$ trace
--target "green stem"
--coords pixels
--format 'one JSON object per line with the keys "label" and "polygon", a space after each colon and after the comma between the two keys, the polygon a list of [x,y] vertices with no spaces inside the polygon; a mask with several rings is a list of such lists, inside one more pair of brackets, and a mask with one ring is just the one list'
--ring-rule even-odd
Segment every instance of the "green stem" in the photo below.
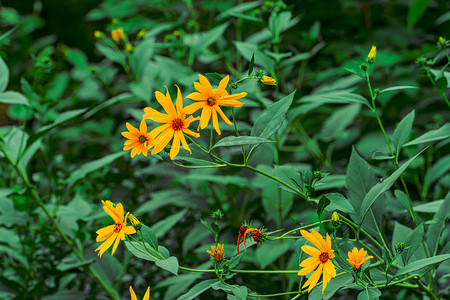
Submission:
{"label": "green stem", "polygon": [[438,91],[449,107],[450,107],[450,103],[445,94],[445,91],[443,90],[441,90],[437,88],[435,80],[433,79],[429,71],[427,72],[427,76],[430,80],[434,86]]}

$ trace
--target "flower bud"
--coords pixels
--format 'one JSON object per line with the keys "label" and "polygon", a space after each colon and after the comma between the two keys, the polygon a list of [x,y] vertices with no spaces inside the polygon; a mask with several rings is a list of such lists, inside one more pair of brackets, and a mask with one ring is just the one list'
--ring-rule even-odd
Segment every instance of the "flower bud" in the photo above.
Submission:
{"label": "flower bud", "polygon": [[376,55],[376,46],[372,46],[372,47],[367,57],[368,59],[368,63],[370,64],[374,63],[374,62]]}
{"label": "flower bud", "polygon": [[395,249],[396,247],[397,252],[402,253],[405,248],[405,244],[404,242],[400,242],[396,245]]}
{"label": "flower bud", "polygon": [[137,35],[138,38],[141,39],[145,36],[146,32],[145,30],[140,30]]}
{"label": "flower bud", "polygon": [[132,53],[134,49],[133,45],[132,45],[129,43],[128,42],[125,46],[125,50],[129,53]]}
{"label": "flower bud", "polygon": [[445,38],[444,39],[441,35],[438,40],[438,47],[439,49],[443,49],[449,46],[449,40],[448,42]]}
{"label": "flower bud", "polygon": [[141,228],[141,224],[139,220],[133,215],[130,213],[128,217],[128,218],[130,221],[133,227],[137,230],[139,230]]}
{"label": "flower bud", "polygon": [[117,42],[119,42],[123,41],[124,33],[122,28],[118,28],[113,30],[112,29],[111,35],[112,39]]}
{"label": "flower bud", "polygon": [[332,221],[334,222],[338,222],[339,220],[339,216],[337,212],[333,212],[332,217]]}
{"label": "flower bud", "polygon": [[276,85],[276,80],[274,78],[267,76],[264,75],[260,81],[262,84],[267,85]]}
{"label": "flower bud", "polygon": [[94,35],[96,39],[100,39],[103,35],[104,34],[100,31],[96,30],[94,33]]}

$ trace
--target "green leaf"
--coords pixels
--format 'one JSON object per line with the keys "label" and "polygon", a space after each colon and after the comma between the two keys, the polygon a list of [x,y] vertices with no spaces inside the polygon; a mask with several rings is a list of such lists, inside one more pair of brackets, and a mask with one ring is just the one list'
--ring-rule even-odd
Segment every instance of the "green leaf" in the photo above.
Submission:
{"label": "green leaf", "polygon": [[129,93],[124,93],[116,96],[104,102],[93,108],[89,111],[83,116],[83,119],[87,119],[99,111],[108,107],[114,104],[123,103],[127,103],[139,101],[141,101],[135,97],[135,96]]}
{"label": "green leaf", "polygon": [[328,193],[324,195],[326,196],[326,198],[330,200],[330,204],[326,207],[325,211],[329,212],[330,213],[334,211],[339,211],[343,213],[345,213],[354,214],[355,212],[353,207],[349,201],[342,194],[338,193]]}
{"label": "green leaf", "polygon": [[[159,258],[149,254],[144,246],[136,242],[131,243],[127,241],[124,241],[126,247],[134,256],[144,260],[153,261],[153,262],[158,260]],[[149,248],[151,248],[151,246],[147,244],[145,245]]]}
{"label": "green leaf", "polygon": [[440,128],[436,130],[432,130],[413,140],[403,145],[403,147],[431,142],[440,140],[445,139],[450,137],[450,123],[447,123]]}
{"label": "green leaf", "polygon": [[318,299],[327,300],[333,297],[335,293],[346,285],[353,281],[353,278],[351,274],[344,274],[344,275],[334,278],[329,282],[322,295],[322,286],[317,286],[313,289],[309,295],[308,299]]}
{"label": "green leaf", "polygon": [[435,214],[433,219],[438,219],[440,223],[433,224],[429,226],[426,234],[427,238],[427,245],[431,255],[436,255],[438,247],[440,238],[441,238],[442,232],[446,227],[447,221],[450,216],[450,193],[447,193],[446,197]]}
{"label": "green leaf", "polygon": [[387,88],[380,91],[379,93],[380,95],[387,92],[400,90],[409,89],[416,89],[419,87],[411,86],[395,86],[393,87]]}
{"label": "green leaf", "polygon": [[415,116],[415,110],[413,110],[403,118],[398,125],[393,134],[393,142],[396,147],[396,156],[398,157],[400,149],[410,135]]}
{"label": "green leaf", "polygon": [[441,206],[444,202],[444,200],[435,200],[430,202],[421,204],[414,206],[414,210],[415,212],[426,213],[437,213],[441,207]]}
{"label": "green leaf", "polygon": [[189,35],[185,36],[184,42],[191,48],[190,59],[192,59],[199,53],[215,42],[221,37],[222,37],[224,32],[228,26],[227,22],[205,32],[200,33],[196,33]]}
{"label": "green leaf", "polygon": [[42,127],[37,131],[37,135],[36,135],[31,136],[35,139],[41,136],[49,131],[54,128],[62,124],[67,121],[76,117],[84,113],[87,109],[88,108],[84,108],[82,109],[78,109],[65,112],[61,113],[56,119],[53,123],[46,125]]}
{"label": "green leaf", "polygon": [[432,183],[441,178],[446,174],[447,174],[450,169],[450,154],[445,156],[440,159],[430,168],[428,170],[425,176],[423,185],[424,185],[422,194],[426,195],[429,187]]}
{"label": "green leaf", "polygon": [[189,300],[193,299],[207,290],[214,284],[219,281],[216,279],[208,279],[210,280],[206,280],[202,281],[193,287],[185,294],[179,297],[178,300]]}
{"label": "green leaf", "polygon": [[244,145],[259,145],[263,143],[273,143],[275,142],[264,138],[263,138],[252,136],[229,136],[219,140],[212,148],[221,147],[237,146]]}
{"label": "green leaf", "polygon": [[256,44],[247,42],[233,41],[236,47],[239,52],[247,61],[251,61],[251,56],[252,58],[253,54],[255,59],[253,63],[260,66],[271,74],[275,74],[275,63],[273,59],[260,50]]}
{"label": "green leaf", "polygon": [[215,85],[219,85],[220,81],[224,78],[223,76],[217,73],[206,73],[205,75],[208,79],[209,81]]}
{"label": "green leaf", "polygon": [[176,257],[174,257],[172,256],[165,260],[157,260],[155,263],[157,266],[172,273],[176,275],[178,275],[178,271],[179,267],[178,261]]}
{"label": "green leaf", "polygon": [[[261,247],[257,248],[256,253],[256,261],[261,266],[262,270],[275,261],[286,252],[293,247],[294,244],[291,239],[290,241],[286,240],[279,240],[276,244],[270,243],[264,243]],[[248,243],[250,239],[247,239],[247,250],[254,243]]]}
{"label": "green leaf", "polygon": [[336,109],[331,116],[327,118],[321,130],[320,135],[322,140],[327,142],[335,139],[337,140],[341,138],[344,133],[346,127],[351,124],[354,120],[359,114],[361,109],[361,105],[357,104],[352,104],[341,108]]}
{"label": "green leaf", "polygon": [[163,220],[153,225],[151,228],[155,234],[158,238],[164,235],[165,234],[186,214],[187,210],[188,209],[185,209],[175,214],[170,216]]}
{"label": "green leaf", "polygon": [[411,257],[420,245],[423,239],[424,231],[424,226],[422,222],[421,224],[412,231],[408,236],[405,241],[405,247],[406,245],[404,252],[402,253],[403,263],[406,265]]}
{"label": "green leaf", "polygon": [[[448,259],[450,259],[450,254],[446,254],[442,255],[438,255],[433,257],[421,259],[413,262],[407,265],[403,268],[399,270],[398,271],[394,276],[395,277],[403,275],[417,271],[429,266],[434,266],[434,265],[442,262]],[[427,268],[428,271],[431,268]]]}
{"label": "green leaf", "polygon": [[409,202],[409,200],[407,196],[404,192],[399,190],[395,190],[394,193],[396,198],[405,209],[411,214],[411,208]]}
{"label": "green leaf", "polygon": [[374,300],[379,299],[379,298],[381,295],[381,291],[380,291],[376,288],[370,288],[372,287],[365,289],[358,294],[357,300]]}
{"label": "green leaf", "polygon": [[274,103],[267,108],[258,118],[255,122],[251,130],[251,136],[258,136],[267,139],[277,132],[280,127],[281,127],[282,123],[286,117],[287,112],[292,103],[295,91],[290,94],[277,102]]}
{"label": "green leaf", "polygon": [[126,59],[124,53],[123,53],[117,48],[114,49],[107,45],[103,43],[96,43],[96,46],[99,52],[103,54],[105,57],[114,62],[118,62],[122,65],[126,65]]}
{"label": "green leaf", "polygon": [[17,92],[11,91],[5,91],[7,92],[0,93],[0,103],[13,104],[17,104],[22,105],[29,106],[29,104],[26,98],[21,94]]}
{"label": "green leaf", "polygon": [[89,259],[85,261],[81,262],[76,259],[76,260],[69,257],[70,259],[69,261],[65,259],[62,260],[61,263],[58,264],[56,268],[60,271],[63,272],[72,269],[81,267],[92,264],[96,260],[93,258]]}
{"label": "green leaf", "polygon": [[444,93],[447,87],[447,80],[445,76],[442,76],[438,78],[435,83],[437,89],[442,93]]}
{"label": "green leaf", "polygon": [[2,58],[0,56],[0,93],[6,90],[7,87],[9,82],[9,70],[6,64]]}
{"label": "green leaf", "polygon": [[374,160],[390,160],[394,158],[396,156],[387,155],[384,153],[379,151],[375,151],[372,155],[371,159]]}
{"label": "green leaf", "polygon": [[145,242],[152,246],[153,248],[153,249],[157,250],[159,246],[158,243],[157,238],[154,232],[147,226],[143,224],[141,224],[141,230],[144,242]]}
{"label": "green leaf", "polygon": [[121,151],[120,152],[108,155],[100,159],[89,162],[76,169],[64,182],[70,186],[80,179],[85,178],[88,174],[108,165],[118,158],[123,156],[128,153],[127,152]]}
{"label": "green leaf", "polygon": [[261,1],[252,1],[254,2],[242,3],[237,5],[233,5],[230,9],[228,9],[221,13],[216,17],[216,21],[219,21],[227,17],[232,16],[237,13],[243,13],[247,11],[249,11],[261,5]]}
{"label": "green leaf", "polygon": [[406,162],[400,167],[391,175],[386,179],[372,187],[365,197],[361,205],[362,217],[364,218],[370,208],[380,195],[389,189],[406,169],[423,151],[427,149],[427,147],[418,153],[413,157]]}
{"label": "green leaf", "polygon": [[324,195],[323,194],[319,202],[317,210],[317,213],[319,217],[319,221],[321,221],[322,211],[323,213],[324,209],[332,202]]}
{"label": "green leaf", "polygon": [[303,97],[300,100],[301,103],[313,103],[319,105],[330,103],[358,103],[363,104],[371,109],[369,102],[363,97],[357,94],[346,92],[332,92],[330,93],[315,94]]}
{"label": "green leaf", "polygon": [[410,5],[409,7],[408,16],[408,27],[410,28],[414,27],[416,23],[425,12],[430,4],[431,0],[413,0]]}
{"label": "green leaf", "polygon": [[253,52],[249,65],[249,68],[247,76],[250,76],[252,74],[254,65],[254,56],[255,56]]}

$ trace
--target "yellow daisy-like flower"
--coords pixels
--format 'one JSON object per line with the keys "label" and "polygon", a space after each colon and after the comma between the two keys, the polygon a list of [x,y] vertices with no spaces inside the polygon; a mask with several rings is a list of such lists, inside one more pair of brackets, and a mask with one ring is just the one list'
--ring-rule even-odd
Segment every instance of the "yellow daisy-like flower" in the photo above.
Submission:
{"label": "yellow daisy-like flower", "polygon": [[311,233],[301,229],[301,235],[317,247],[317,249],[311,246],[307,245],[300,247],[304,252],[312,256],[312,257],[306,259],[301,262],[300,267],[304,267],[298,273],[299,276],[304,276],[314,271],[314,272],[301,288],[308,287],[308,294],[317,283],[323,270],[323,282],[322,295],[328,283],[330,282],[331,278],[336,276],[336,270],[334,265],[331,260],[331,259],[335,257],[333,248],[331,250],[331,239],[327,232],[326,238],[326,242],[318,232],[313,229],[312,228]]}
{"label": "yellow daisy-like flower", "polygon": [[111,216],[116,223],[115,225],[111,225],[104,228],[100,229],[96,232],[98,235],[96,239],[97,242],[105,241],[94,251],[99,251],[98,255],[101,257],[106,250],[114,243],[111,256],[115,253],[120,240],[125,240],[125,234],[133,234],[137,231],[131,226],[126,226],[126,221],[129,211],[125,217],[123,207],[121,203],[117,204],[114,208],[110,203],[102,200],[103,208],[107,214]]}
{"label": "yellow daisy-like flower", "polygon": [[218,121],[217,112],[227,124],[232,125],[232,123],[225,115],[220,107],[221,106],[241,107],[243,103],[236,100],[244,97],[248,94],[244,92],[236,94],[229,95],[226,89],[229,81],[229,77],[228,75],[221,80],[217,89],[213,89],[207,78],[199,74],[199,82],[194,82],[194,85],[198,92],[194,92],[185,97],[191,99],[197,102],[185,107],[185,114],[191,114],[202,108],[202,110],[199,127],[203,129],[208,125],[211,115],[214,128],[219,135],[221,134]]}
{"label": "yellow daisy-like flower", "polygon": [[220,245],[222,244],[218,243],[217,246],[211,246],[212,250],[212,252],[209,250],[206,251],[213,257],[215,261],[219,262],[223,260],[223,250],[224,244]]}
{"label": "yellow daisy-like flower", "polygon": [[373,45],[367,57],[368,57],[369,60],[374,60],[376,56],[376,46]]}
{"label": "yellow daisy-like flower", "polygon": [[[137,300],[136,294],[135,293],[131,285],[129,288],[131,299],[132,300]],[[150,294],[150,287],[148,287],[146,292],[143,298],[143,300],[149,300]]]}
{"label": "yellow daisy-like flower", "polygon": [[117,42],[118,42],[122,41],[124,37],[124,33],[122,28],[119,28],[112,30],[111,35],[112,39]]}
{"label": "yellow daisy-like flower", "polygon": [[124,144],[123,150],[127,150],[132,149],[131,154],[132,159],[136,154],[142,153],[145,156],[147,156],[148,150],[154,145],[153,141],[156,136],[149,133],[147,133],[147,126],[144,119],[140,124],[139,130],[127,122],[126,126],[129,131],[120,133],[126,138],[129,139]]}
{"label": "yellow daisy-like flower", "polygon": [[367,253],[367,251],[364,251],[364,247],[359,250],[355,247],[354,246],[353,250],[348,252],[348,257],[347,261],[350,263],[354,270],[360,270],[363,265],[368,259],[373,258],[373,256],[364,257]]}
{"label": "yellow daisy-like flower", "polygon": [[161,113],[150,107],[146,107],[144,110],[145,113],[143,117],[144,119],[148,118],[156,122],[165,124],[157,127],[150,132],[150,136],[157,136],[154,142],[155,146],[151,152],[152,155],[160,152],[170,142],[173,136],[173,141],[170,153],[170,158],[173,160],[180,150],[180,143],[182,144],[183,148],[187,150],[192,154],[192,153],[185,140],[184,133],[188,134],[197,138],[201,135],[192,131],[188,128],[191,123],[199,119],[189,116],[187,119],[185,109],[183,109],[183,102],[181,93],[179,88],[177,85],[177,91],[176,109],[174,106],[166,86],[167,91],[165,97],[161,92],[157,91],[155,93],[156,99],[166,112],[167,114]]}
{"label": "yellow daisy-like flower", "polygon": [[263,76],[263,77],[261,81],[262,84],[267,85],[276,85],[276,80],[274,78],[267,76]]}

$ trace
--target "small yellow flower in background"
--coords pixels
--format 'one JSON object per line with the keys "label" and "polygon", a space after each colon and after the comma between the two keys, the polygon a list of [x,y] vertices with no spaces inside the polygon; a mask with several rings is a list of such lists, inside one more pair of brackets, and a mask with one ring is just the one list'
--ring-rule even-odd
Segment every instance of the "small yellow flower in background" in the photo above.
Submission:
{"label": "small yellow flower in background", "polygon": [[[131,285],[129,288],[131,299],[132,300],[137,300],[136,294],[135,293]],[[150,294],[150,287],[148,287],[146,292],[143,298],[143,300],[149,300]]]}
{"label": "small yellow flower in background", "polygon": [[154,145],[153,141],[154,141],[155,136],[150,133],[147,133],[147,126],[144,119],[140,124],[139,130],[131,125],[127,121],[126,126],[129,131],[120,133],[129,140],[125,141],[123,150],[125,151],[131,149],[132,149],[131,154],[130,153],[132,159],[136,154],[142,153],[145,156],[147,156],[148,150]]}
{"label": "small yellow flower in background", "polygon": [[132,53],[134,49],[133,45],[129,43],[128,42],[125,46],[125,50],[129,53]]}
{"label": "small yellow flower in background", "polygon": [[124,212],[123,205],[120,203],[114,207],[109,203],[102,200],[103,208],[107,214],[111,216],[116,224],[108,226],[97,231],[96,232],[98,235],[96,239],[97,242],[105,241],[94,251],[99,251],[98,255],[101,257],[106,250],[114,243],[111,256],[115,253],[120,240],[125,240],[125,234],[133,234],[137,231],[131,226],[126,226],[126,220],[129,213],[124,217]]}
{"label": "small yellow flower in background", "polygon": [[376,55],[376,46],[373,45],[367,57],[370,60],[368,61],[372,60],[373,61],[375,59]]}
{"label": "small yellow flower in background", "polygon": [[354,270],[360,270],[363,265],[368,259],[373,258],[373,256],[364,257],[367,253],[367,251],[364,251],[364,247],[359,250],[355,247],[354,246],[353,250],[348,252],[348,257],[350,257],[346,260],[350,263]]}
{"label": "small yellow flower in background", "polygon": [[96,30],[94,33],[95,38],[100,39],[103,35],[104,34],[100,31]]}
{"label": "small yellow flower in background", "polygon": [[267,85],[276,85],[276,80],[274,78],[267,76],[263,76],[261,82],[262,84]]}
{"label": "small yellow flower in background", "polygon": [[332,221],[334,222],[338,222],[339,220],[339,216],[337,212],[333,212],[332,217]]}
{"label": "small yellow flower in background", "polygon": [[145,113],[143,119],[147,118],[159,123],[165,123],[165,124],[157,127],[150,132],[151,136],[158,135],[154,141],[155,146],[151,152],[152,155],[160,152],[170,142],[173,136],[173,141],[170,153],[170,158],[173,160],[175,156],[179,153],[181,143],[184,149],[188,150],[192,155],[192,153],[185,139],[184,135],[185,133],[198,138],[200,135],[188,129],[189,125],[194,121],[200,119],[190,116],[186,119],[186,112],[183,108],[183,102],[181,92],[177,85],[177,91],[176,109],[174,106],[166,86],[166,96],[157,90],[155,93],[156,99],[166,112],[167,114],[161,113],[150,107],[146,107],[144,110]]}
{"label": "small yellow flower in background", "polygon": [[248,94],[244,92],[236,94],[228,95],[226,89],[229,79],[228,75],[221,80],[217,89],[213,89],[207,78],[199,74],[199,82],[194,82],[194,85],[198,92],[194,92],[185,97],[198,102],[188,105],[184,110],[186,114],[191,114],[202,108],[202,110],[199,127],[203,129],[207,126],[212,114],[212,120],[214,128],[219,135],[221,134],[218,121],[217,112],[227,124],[231,125],[233,124],[225,115],[219,106],[226,106],[239,107],[243,105],[243,103],[236,100],[244,97]]}
{"label": "small yellow flower in background", "polygon": [[331,240],[328,234],[326,236],[326,242],[319,233],[312,229],[310,233],[304,230],[301,230],[301,235],[317,247],[317,249],[311,246],[307,245],[300,247],[304,252],[312,256],[312,257],[306,259],[301,262],[300,267],[304,267],[298,273],[299,276],[304,276],[314,271],[314,272],[305,283],[302,288],[308,287],[308,294],[317,283],[323,271],[323,282],[322,295],[328,283],[330,282],[331,278],[336,276],[336,270],[334,265],[331,260],[331,259],[335,257],[333,248],[331,250]]}
{"label": "small yellow flower in background", "polygon": [[130,213],[128,217],[133,227],[137,230],[139,230],[141,228],[141,224],[139,220],[133,215]]}
{"label": "small yellow flower in background", "polygon": [[218,243],[217,246],[211,246],[212,250],[212,252],[209,250],[207,250],[207,251],[215,261],[219,262],[223,260],[223,250],[224,244],[220,245],[222,244]]}
{"label": "small yellow flower in background", "polygon": [[123,40],[124,34],[123,30],[122,28],[119,28],[112,30],[111,35],[112,39],[117,42],[121,42]]}

